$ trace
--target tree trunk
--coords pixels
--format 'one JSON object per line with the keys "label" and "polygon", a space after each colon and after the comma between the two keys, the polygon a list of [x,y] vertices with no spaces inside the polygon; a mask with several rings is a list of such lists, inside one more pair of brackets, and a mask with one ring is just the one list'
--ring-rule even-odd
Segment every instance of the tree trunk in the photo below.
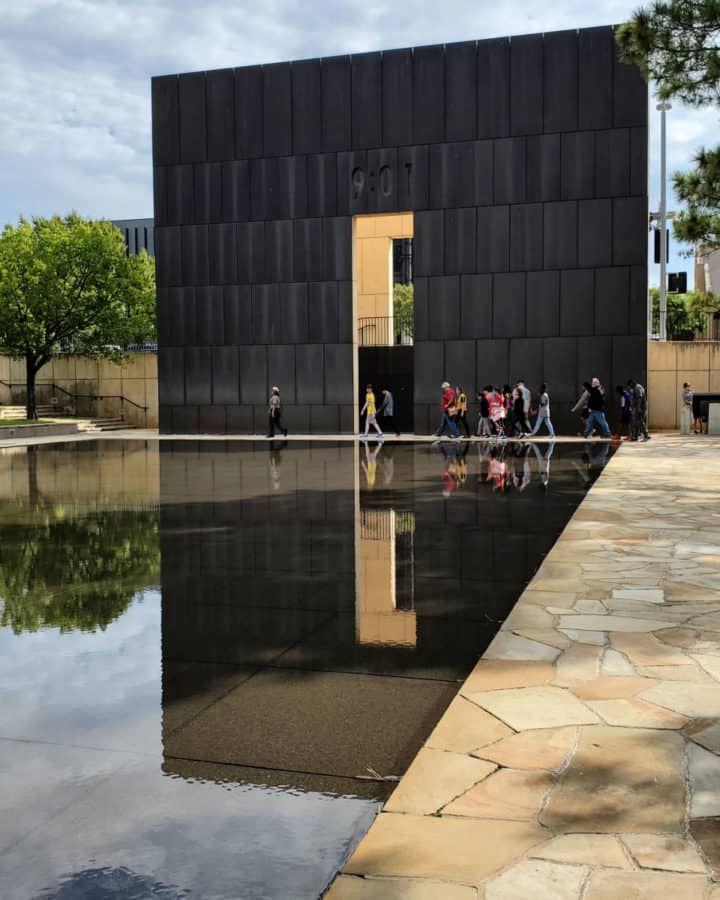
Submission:
{"label": "tree trunk", "polygon": [[26,401],[26,418],[29,420],[38,420],[36,403],[35,384],[35,380],[37,369],[36,361],[34,357],[30,355],[26,355],[26,386],[27,390]]}
{"label": "tree trunk", "polygon": [[40,494],[38,480],[38,446],[27,446],[28,478],[28,493],[29,499],[34,508],[38,503],[40,499]]}

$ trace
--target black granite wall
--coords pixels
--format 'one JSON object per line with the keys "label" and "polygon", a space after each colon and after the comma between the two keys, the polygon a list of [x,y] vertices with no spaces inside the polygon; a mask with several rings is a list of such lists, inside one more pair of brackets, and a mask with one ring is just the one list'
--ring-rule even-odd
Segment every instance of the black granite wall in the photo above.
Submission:
{"label": "black granite wall", "polygon": [[597,374],[609,387],[631,375],[644,378],[646,363],[647,88],[638,72],[617,62],[612,27],[598,28],[154,78],[152,86],[156,241],[158,272],[160,429],[165,432],[259,432],[265,428],[268,387],[279,383],[292,431],[351,432],[353,421],[352,346],[352,216],[369,212],[415,211],[415,431],[422,433],[434,426],[439,385],[444,378],[469,387],[524,377],[529,386],[549,382],[556,425],[571,427],[569,408],[579,382]]}

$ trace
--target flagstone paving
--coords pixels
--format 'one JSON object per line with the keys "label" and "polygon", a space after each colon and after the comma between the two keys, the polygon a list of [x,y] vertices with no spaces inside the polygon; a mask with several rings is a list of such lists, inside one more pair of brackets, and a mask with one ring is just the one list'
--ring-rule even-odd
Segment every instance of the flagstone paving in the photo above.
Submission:
{"label": "flagstone paving", "polygon": [[720,900],[720,440],[657,435],[650,444],[622,445],[599,478],[371,828],[328,893],[327,900],[517,900],[615,900],[657,898]]}

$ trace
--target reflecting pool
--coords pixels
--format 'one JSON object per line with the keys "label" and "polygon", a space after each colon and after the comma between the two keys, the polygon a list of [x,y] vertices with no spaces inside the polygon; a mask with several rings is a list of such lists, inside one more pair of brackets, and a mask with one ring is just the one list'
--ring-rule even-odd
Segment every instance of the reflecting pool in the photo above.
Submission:
{"label": "reflecting pool", "polygon": [[0,450],[0,897],[4,900],[191,898],[206,900],[312,900],[321,896],[436,723],[612,452],[608,445],[360,444],[192,441],[160,442],[106,440]]}

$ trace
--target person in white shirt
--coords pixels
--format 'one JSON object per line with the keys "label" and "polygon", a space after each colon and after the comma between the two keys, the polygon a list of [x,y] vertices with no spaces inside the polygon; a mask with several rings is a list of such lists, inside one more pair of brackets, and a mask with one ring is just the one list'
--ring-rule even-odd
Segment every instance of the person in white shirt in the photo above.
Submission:
{"label": "person in white shirt", "polygon": [[531,428],[528,417],[531,403],[531,392],[525,385],[524,380],[519,379],[516,386],[522,396],[524,420],[522,424],[524,432],[530,432]]}

